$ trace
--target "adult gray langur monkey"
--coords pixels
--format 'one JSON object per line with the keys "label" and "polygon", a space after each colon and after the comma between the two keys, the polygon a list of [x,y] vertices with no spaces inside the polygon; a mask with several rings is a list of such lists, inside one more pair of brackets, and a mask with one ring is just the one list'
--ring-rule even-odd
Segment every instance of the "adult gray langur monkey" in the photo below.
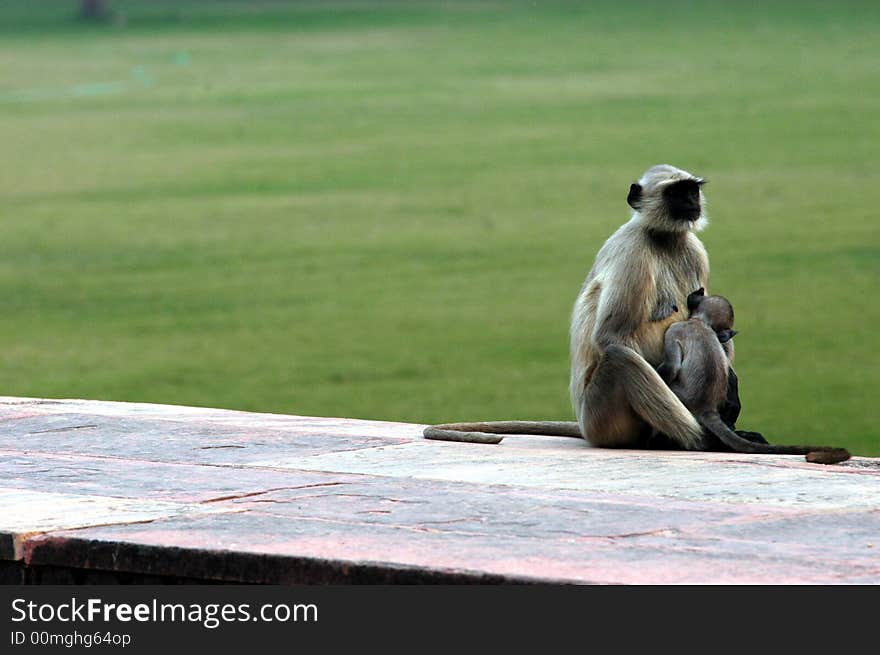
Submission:
{"label": "adult gray langur monkey", "polygon": [[709,266],[707,252],[695,233],[705,226],[703,179],[671,165],[658,165],[647,170],[637,182],[631,184],[627,201],[634,211],[630,220],[618,229],[602,246],[575,302],[570,331],[571,359],[570,394],[577,422],[543,422],[521,421],[446,424],[428,427],[424,432],[426,438],[484,443],[499,443],[498,434],[531,434],[584,437],[593,446],[628,448],[656,447],[658,440],[671,447],[695,450],[707,449],[701,426],[654,370],[663,360],[665,330],[673,323],[684,320],[687,296],[697,288],[708,288]]}

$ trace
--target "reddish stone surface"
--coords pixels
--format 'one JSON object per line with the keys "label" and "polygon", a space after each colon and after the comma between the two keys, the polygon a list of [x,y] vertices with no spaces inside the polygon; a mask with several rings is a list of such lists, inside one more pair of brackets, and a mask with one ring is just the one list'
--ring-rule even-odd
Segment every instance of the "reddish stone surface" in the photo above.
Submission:
{"label": "reddish stone surface", "polygon": [[48,401],[0,398],[0,579],[7,582],[116,582],[207,581],[273,583],[565,582],[578,583],[880,583],[880,462],[862,457],[831,467],[808,464],[800,457],[597,450],[573,439],[510,437],[498,446],[423,441],[420,425],[258,414],[195,408],[81,401]]}

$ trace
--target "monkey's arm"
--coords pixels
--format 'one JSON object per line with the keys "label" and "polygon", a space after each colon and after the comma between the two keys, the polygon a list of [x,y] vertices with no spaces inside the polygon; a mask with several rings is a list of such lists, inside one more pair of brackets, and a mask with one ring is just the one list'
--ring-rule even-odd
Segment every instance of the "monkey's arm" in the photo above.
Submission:
{"label": "monkey's arm", "polygon": [[[607,276],[608,282],[602,282],[601,294],[596,312],[597,316],[591,340],[599,349],[604,350],[610,345],[623,345],[640,351],[635,334],[639,327],[648,322],[649,302],[654,296],[654,282],[641,257],[631,257],[622,252],[617,262]],[[638,294],[632,291],[639,290]]]}
{"label": "monkey's arm", "polygon": [[668,385],[678,378],[682,365],[684,354],[681,342],[667,332],[667,336],[664,346],[664,360],[657,369],[657,372],[664,381]]}

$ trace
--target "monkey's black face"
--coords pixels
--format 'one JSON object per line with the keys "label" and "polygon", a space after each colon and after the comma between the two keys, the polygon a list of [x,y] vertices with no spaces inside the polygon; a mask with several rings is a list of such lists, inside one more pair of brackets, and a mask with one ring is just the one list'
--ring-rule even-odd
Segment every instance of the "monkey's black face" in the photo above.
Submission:
{"label": "monkey's black face", "polygon": [[700,179],[685,179],[671,184],[664,189],[664,198],[670,215],[674,220],[693,221],[698,219],[701,213],[700,198],[700,187],[704,182]]}

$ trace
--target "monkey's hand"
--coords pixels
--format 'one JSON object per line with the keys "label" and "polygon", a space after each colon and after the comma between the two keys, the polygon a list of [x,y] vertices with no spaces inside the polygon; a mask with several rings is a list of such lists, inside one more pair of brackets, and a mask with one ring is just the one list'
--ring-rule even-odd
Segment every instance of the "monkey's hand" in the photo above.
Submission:
{"label": "monkey's hand", "polygon": [[679,312],[679,307],[671,297],[661,299],[650,315],[649,320],[653,322],[671,320],[676,321],[684,318]]}

